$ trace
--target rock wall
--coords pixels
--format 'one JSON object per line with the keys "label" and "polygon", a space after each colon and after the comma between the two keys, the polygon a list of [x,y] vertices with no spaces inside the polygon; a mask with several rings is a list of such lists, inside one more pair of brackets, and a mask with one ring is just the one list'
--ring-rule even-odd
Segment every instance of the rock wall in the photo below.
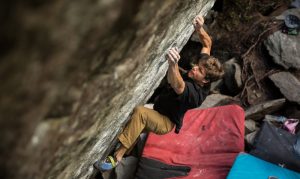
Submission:
{"label": "rock wall", "polygon": [[[96,75],[89,83],[80,102],[81,106],[72,120],[78,123],[72,125],[75,133],[71,137],[78,136],[75,141],[71,142],[66,149],[73,149],[72,153],[67,150],[61,153],[61,157],[53,163],[53,168],[49,171],[48,176],[55,178],[64,178],[81,177],[86,178],[92,174],[92,164],[97,159],[103,159],[104,155],[107,154],[107,149],[120,131],[121,127],[126,123],[131,112],[136,105],[145,103],[159,84],[166,72],[167,66],[165,59],[165,52],[173,46],[177,46],[181,49],[189,38],[193,31],[191,23],[196,14],[204,14],[214,4],[194,1],[185,2],[169,1],[147,3],[142,4],[139,13],[135,16],[134,21],[136,31],[130,31],[122,33],[120,37],[115,38],[115,43],[113,43],[112,52],[108,57],[106,61],[105,68],[106,74]],[[100,89],[115,89],[100,93]],[[116,60],[120,61],[120,65],[114,65]]]}
{"label": "rock wall", "polygon": [[[79,1],[75,3],[64,1],[47,1],[39,2],[34,0],[24,1],[12,0],[14,1],[1,1],[0,6],[0,17],[2,25],[0,31],[0,78],[1,82],[0,93],[0,132],[1,140],[0,149],[1,167],[0,178],[22,177],[27,173],[40,170],[38,159],[42,152],[48,151],[51,146],[42,150],[38,147],[42,144],[35,144],[33,149],[31,145],[31,137],[39,123],[48,118],[67,117],[76,110],[77,102],[82,94],[82,85],[86,80],[88,75],[92,70],[93,62],[97,55],[95,51],[101,47],[100,41],[109,34],[116,21],[121,20],[126,21],[124,12],[131,9],[120,0],[104,1]],[[45,156],[49,161],[53,157]],[[28,160],[33,160],[29,165]],[[134,3],[130,0],[129,4]]]}
{"label": "rock wall", "polygon": [[[92,178],[94,171],[92,164],[98,159],[103,159],[108,152],[116,137],[126,123],[134,107],[147,101],[165,75],[167,68],[165,57],[166,51],[170,48],[176,46],[181,50],[193,32],[192,21],[197,14],[205,15],[213,5],[214,1],[205,0],[201,1],[190,0],[186,1],[138,1],[132,0],[125,3],[117,0],[111,1],[81,1],[72,3],[60,1],[40,3],[36,1],[25,3],[16,1],[16,7],[18,14],[10,18],[21,27],[17,30],[15,25],[7,25],[6,34],[12,29],[19,34],[10,49],[1,54],[1,64],[1,74],[8,74],[9,69],[16,70],[9,78],[5,77],[5,88],[1,88],[1,94],[14,89],[16,93],[1,99],[1,111],[7,111],[6,103],[13,104],[21,101],[18,117],[14,124],[18,124],[20,128],[17,134],[13,134],[14,125],[7,123],[7,135],[11,135],[12,139],[19,137],[18,142],[9,143],[12,147],[7,166],[12,170],[5,174],[11,178]],[[66,103],[69,112],[58,113],[60,103]],[[7,113],[5,117],[16,118],[16,114]],[[10,105],[9,110],[14,111],[14,107]],[[45,117],[49,120],[41,122]]]}

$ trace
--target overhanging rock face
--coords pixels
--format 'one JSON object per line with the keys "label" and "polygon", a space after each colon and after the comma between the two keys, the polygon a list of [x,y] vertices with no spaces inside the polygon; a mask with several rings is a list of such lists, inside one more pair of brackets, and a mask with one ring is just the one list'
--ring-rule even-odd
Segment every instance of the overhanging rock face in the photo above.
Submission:
{"label": "overhanging rock face", "polygon": [[103,43],[103,49],[99,49],[99,64],[96,64],[95,72],[87,83],[81,99],[79,103],[80,107],[70,118],[69,128],[64,137],[58,137],[62,144],[55,153],[45,178],[90,178],[93,174],[93,168],[92,164],[98,159],[103,159],[108,152],[110,146],[127,121],[134,107],[147,101],[159,84],[161,80],[165,75],[168,66],[165,57],[166,51],[172,47],[182,48],[188,40],[194,29],[191,22],[197,14],[205,15],[209,9],[213,6],[214,1],[205,0],[199,1],[192,0],[186,1],[180,1],[172,0],[168,1],[144,1],[135,17],[132,19],[131,28],[125,29],[119,29],[120,33],[107,38]]}

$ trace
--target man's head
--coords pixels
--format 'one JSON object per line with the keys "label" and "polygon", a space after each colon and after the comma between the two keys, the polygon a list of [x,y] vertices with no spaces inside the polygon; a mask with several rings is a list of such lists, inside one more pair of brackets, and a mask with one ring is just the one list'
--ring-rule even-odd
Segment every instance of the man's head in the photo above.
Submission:
{"label": "man's head", "polygon": [[189,71],[188,76],[194,80],[200,85],[203,86],[219,79],[224,75],[224,71],[222,66],[218,59],[212,56],[208,56],[205,58],[199,59],[197,64],[193,64],[192,66],[193,66],[191,70]]}

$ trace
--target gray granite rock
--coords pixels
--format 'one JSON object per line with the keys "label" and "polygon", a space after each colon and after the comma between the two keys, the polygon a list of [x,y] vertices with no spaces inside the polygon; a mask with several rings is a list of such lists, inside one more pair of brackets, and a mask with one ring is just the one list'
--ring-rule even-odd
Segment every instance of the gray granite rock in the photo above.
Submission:
{"label": "gray granite rock", "polygon": [[210,96],[209,94],[199,108],[203,108],[202,109],[216,106],[222,102],[225,101],[233,100],[233,98],[232,97],[220,94],[211,94]]}
{"label": "gray granite rock", "polygon": [[250,119],[251,120],[247,119],[249,120],[245,120],[245,133],[246,135],[252,132],[257,130],[256,122],[255,121]]}
{"label": "gray granite rock", "polygon": [[238,64],[234,58],[232,58],[224,63],[224,71],[225,69],[224,80],[225,84],[228,90],[233,93],[237,93],[240,89],[242,86],[241,72],[241,68],[239,64]]}
{"label": "gray granite rock", "polygon": [[278,31],[268,37],[264,42],[264,46],[265,45],[269,53],[273,58],[274,62],[282,66],[286,69],[292,68],[299,69],[300,69],[300,53],[299,48],[300,50],[300,35],[294,36],[285,34],[279,31]]}
{"label": "gray granite rock", "polygon": [[295,76],[288,72],[280,72],[270,75],[269,77],[280,90],[283,95],[290,101],[300,104],[300,82]]}
{"label": "gray granite rock", "polygon": [[281,99],[274,100],[263,102],[263,103],[252,106],[245,110],[245,118],[247,119],[258,120],[262,119],[265,115],[265,114],[269,114],[272,113],[277,110],[281,108],[285,104],[286,100],[283,98]]}
{"label": "gray granite rock", "polygon": [[222,79],[220,79],[211,83],[210,91],[212,92],[219,91],[220,88],[224,83],[223,77]]}
{"label": "gray granite rock", "polygon": [[248,144],[253,145],[254,144],[254,140],[257,134],[258,134],[258,130],[255,131],[250,133],[246,135],[245,134],[245,139]]}
{"label": "gray granite rock", "polygon": [[[5,172],[5,178],[45,178],[46,170],[53,167],[49,165],[54,157],[56,147],[63,145],[63,139],[59,136],[60,132],[51,132],[52,127],[46,128],[40,127],[47,122],[72,115],[79,105],[78,101],[81,95],[83,83],[87,83],[87,79],[92,69],[97,68],[93,61],[100,58],[99,52],[106,46],[102,44],[104,37],[111,37],[112,31],[116,25],[116,21],[128,21],[124,17],[133,1],[110,0],[84,1],[45,1],[13,1],[7,2],[1,1],[0,11],[5,13],[5,17],[1,24],[1,34],[0,39],[1,43],[0,68],[1,79],[0,96],[0,133],[1,139],[0,150],[1,170]],[[38,131],[45,130],[43,135]],[[63,131],[68,131],[69,125]],[[100,54],[105,57],[105,52]],[[58,127],[59,130],[65,127]],[[133,7],[138,7],[135,3]],[[122,14],[123,19],[119,18]],[[114,31],[115,34],[120,32]]]}
{"label": "gray granite rock", "polygon": [[[100,66],[104,63],[99,63],[97,68],[102,69],[96,71],[86,86],[79,104],[79,108],[72,116],[70,124],[70,132],[75,139],[66,145],[62,145],[56,150],[53,161],[47,173],[43,178],[88,178],[93,177],[94,171],[92,164],[99,159],[104,159],[107,154],[112,150],[112,145],[122,128],[127,122],[134,107],[145,103],[153,93],[166,73],[167,67],[167,63],[165,57],[167,50],[175,46],[181,49],[189,39],[194,30],[191,22],[197,13],[204,15],[213,5],[214,1],[144,1],[137,14],[132,21],[135,26],[111,38],[109,42],[110,50],[108,54],[99,54],[99,58],[105,58],[105,66]],[[69,140],[67,135],[63,140]]]}

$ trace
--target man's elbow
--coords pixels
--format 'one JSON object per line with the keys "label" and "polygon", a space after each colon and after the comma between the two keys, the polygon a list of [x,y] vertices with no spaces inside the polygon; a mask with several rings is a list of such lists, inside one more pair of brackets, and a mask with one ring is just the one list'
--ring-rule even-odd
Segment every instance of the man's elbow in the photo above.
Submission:
{"label": "man's elbow", "polygon": [[175,92],[175,93],[179,95],[183,93],[184,91],[185,86],[181,86],[173,88]]}
{"label": "man's elbow", "polygon": [[210,54],[212,43],[211,39],[210,41],[206,41],[203,45],[202,50],[201,48],[201,53],[205,53],[209,55],[210,55]]}
{"label": "man's elbow", "polygon": [[210,49],[212,46],[212,42],[211,38],[209,38],[208,42]]}
{"label": "man's elbow", "polygon": [[209,38],[205,40],[203,46],[204,47],[209,48],[207,49],[211,49],[212,44],[212,40]]}

